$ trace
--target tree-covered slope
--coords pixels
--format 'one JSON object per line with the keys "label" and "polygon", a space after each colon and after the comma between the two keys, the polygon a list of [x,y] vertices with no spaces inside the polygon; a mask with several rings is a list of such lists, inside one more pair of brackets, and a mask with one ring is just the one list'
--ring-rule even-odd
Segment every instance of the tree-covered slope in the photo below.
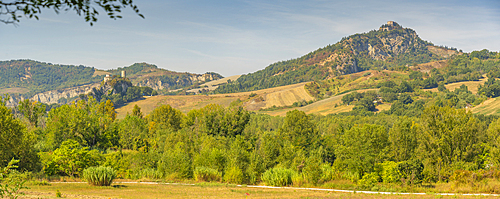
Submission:
{"label": "tree-covered slope", "polygon": [[403,66],[424,63],[431,61],[444,59],[445,57],[429,51],[429,47],[434,47],[434,45],[419,38],[415,31],[408,28],[404,28],[395,22],[391,23],[383,25],[377,30],[373,30],[367,33],[355,34],[344,38],[335,44],[324,47],[298,58],[274,63],[262,70],[242,76],[236,81],[230,84],[221,86],[214,92],[219,93],[226,93],[256,90],[308,81],[316,81],[343,74],[347,74],[361,71],[369,69],[387,69],[393,67]]}
{"label": "tree-covered slope", "polygon": [[12,60],[10,61],[0,61],[0,88],[27,88],[29,91],[23,95],[27,97],[39,92],[41,92],[71,87],[93,83],[100,82],[103,78],[99,76],[94,76],[95,69],[91,67],[68,65],[61,65],[41,62],[30,60]]}

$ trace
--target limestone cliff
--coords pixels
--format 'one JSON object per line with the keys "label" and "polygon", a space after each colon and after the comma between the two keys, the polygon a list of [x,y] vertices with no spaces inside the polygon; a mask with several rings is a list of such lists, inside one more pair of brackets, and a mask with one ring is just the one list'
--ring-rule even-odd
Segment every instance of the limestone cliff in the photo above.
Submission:
{"label": "limestone cliff", "polygon": [[30,98],[31,100],[38,101],[42,103],[48,104],[59,103],[60,98],[65,98],[67,99],[79,96],[81,94],[86,94],[92,91],[93,88],[96,88],[100,86],[100,84],[88,84],[90,85],[86,85],[75,87],[63,89],[49,91],[41,93],[39,93]]}
{"label": "limestone cliff", "polygon": [[141,78],[142,80],[135,84],[135,86],[145,86],[153,88],[155,90],[160,90],[167,89],[169,90],[176,89],[192,85],[196,83],[201,84],[210,81],[220,79],[223,77],[218,74],[213,73],[197,74],[193,74],[187,73],[182,76],[171,76],[167,75],[161,76],[156,76]]}

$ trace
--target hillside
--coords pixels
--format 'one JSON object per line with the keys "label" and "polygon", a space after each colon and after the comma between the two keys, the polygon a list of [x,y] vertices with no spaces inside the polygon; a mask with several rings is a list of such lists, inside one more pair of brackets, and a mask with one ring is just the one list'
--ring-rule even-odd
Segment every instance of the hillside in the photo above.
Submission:
{"label": "hillside", "polygon": [[144,63],[136,63],[132,65],[127,67],[119,68],[106,71],[113,75],[120,76],[122,71],[126,71],[126,76],[132,81],[133,85],[140,86],[145,86],[153,88],[155,90],[165,90],[165,91],[188,87],[197,84],[201,84],[206,82],[223,78],[220,74],[209,72],[202,74],[196,74],[184,72],[178,72],[166,70],[158,67],[156,65]]}
{"label": "hillside", "polygon": [[216,93],[229,93],[256,90],[285,85],[309,81],[317,81],[333,77],[344,74],[354,73],[370,69],[377,70],[395,68],[402,66],[407,66],[445,59],[459,52],[442,48],[420,39],[415,31],[408,28],[404,28],[395,22],[389,22],[383,25],[377,30],[373,30],[367,33],[355,34],[344,38],[335,44],[326,46],[299,58],[278,62],[270,65],[264,69],[256,72],[241,76],[238,80],[230,84],[222,86],[215,90]]}
{"label": "hillside", "polygon": [[118,118],[124,118],[127,113],[132,113],[132,109],[136,104],[140,107],[144,114],[148,114],[155,108],[163,104],[167,104],[186,113],[193,109],[198,109],[210,104],[219,104],[225,106],[242,106],[246,109],[252,111],[257,111],[264,108],[291,106],[295,103],[305,101],[309,101],[316,100],[310,95],[309,95],[304,86],[307,83],[300,83],[298,84],[290,85],[272,88],[249,92],[244,92],[228,94],[200,95],[174,95],[176,96],[167,95],[147,97],[143,100],[132,102],[122,107],[116,109]]}
{"label": "hillside", "polygon": [[0,61],[0,94],[9,93],[12,97],[11,104],[15,104],[20,100],[30,98],[48,104],[64,102],[81,94],[86,94],[98,86],[103,80],[105,75],[120,76],[121,71],[126,71],[127,76],[131,81],[134,86],[150,87],[161,92],[167,92],[172,89],[187,88],[213,80],[223,78],[219,74],[210,72],[203,74],[184,73],[171,71],[165,69],[159,68],[155,65],[144,63],[137,63],[127,67],[120,68],[109,70],[98,70],[92,67],[69,65],[63,65],[41,62],[30,60],[13,60],[9,61]]}

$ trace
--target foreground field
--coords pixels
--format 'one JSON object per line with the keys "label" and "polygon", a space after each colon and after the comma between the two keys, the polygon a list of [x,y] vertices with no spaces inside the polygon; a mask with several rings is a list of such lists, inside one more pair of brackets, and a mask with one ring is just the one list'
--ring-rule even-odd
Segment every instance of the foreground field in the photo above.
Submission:
{"label": "foreground field", "polygon": [[175,185],[177,184],[146,184],[124,183],[115,183],[109,187],[97,187],[91,186],[85,183],[54,183],[49,186],[31,186],[29,190],[24,191],[26,195],[20,198],[56,198],[56,192],[58,191],[66,198],[142,198],[146,199],[159,198],[250,198],[420,198],[491,198],[488,196],[467,196],[463,195],[453,196],[447,196],[432,194],[412,195],[390,194],[378,194],[350,193],[296,189],[272,189],[245,187],[238,187],[233,185],[217,184]]}

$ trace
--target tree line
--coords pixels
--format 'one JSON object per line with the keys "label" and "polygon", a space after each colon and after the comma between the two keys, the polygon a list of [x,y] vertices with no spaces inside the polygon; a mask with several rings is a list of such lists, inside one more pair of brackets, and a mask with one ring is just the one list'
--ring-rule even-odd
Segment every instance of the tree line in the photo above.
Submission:
{"label": "tree line", "polygon": [[[131,179],[174,179],[178,180],[201,179],[244,184],[273,183],[271,172],[290,177],[292,185],[310,184],[317,185],[337,180],[349,180],[369,189],[379,182],[413,185],[424,183],[454,181],[463,174],[469,172],[487,177],[484,171],[495,171],[500,162],[500,121],[498,117],[474,115],[464,109],[459,109],[445,105],[425,105],[418,115],[385,112],[377,114],[364,114],[359,110],[344,114],[322,116],[306,114],[297,110],[288,112],[285,117],[276,117],[249,112],[238,106],[223,107],[213,104],[184,113],[168,105],[161,105],[145,116],[137,106],[124,119],[117,119],[113,104],[110,100],[99,102],[90,95],[87,99],[53,109],[46,113],[40,103],[27,100],[13,110],[0,103],[0,145],[0,164],[3,168],[12,159],[20,160],[18,169],[50,176],[81,176],[83,169],[92,166],[109,166],[116,170],[119,177]],[[397,100],[405,105],[412,104],[401,95]],[[209,174],[214,178],[203,178]],[[367,92],[363,97],[370,97]]]}

